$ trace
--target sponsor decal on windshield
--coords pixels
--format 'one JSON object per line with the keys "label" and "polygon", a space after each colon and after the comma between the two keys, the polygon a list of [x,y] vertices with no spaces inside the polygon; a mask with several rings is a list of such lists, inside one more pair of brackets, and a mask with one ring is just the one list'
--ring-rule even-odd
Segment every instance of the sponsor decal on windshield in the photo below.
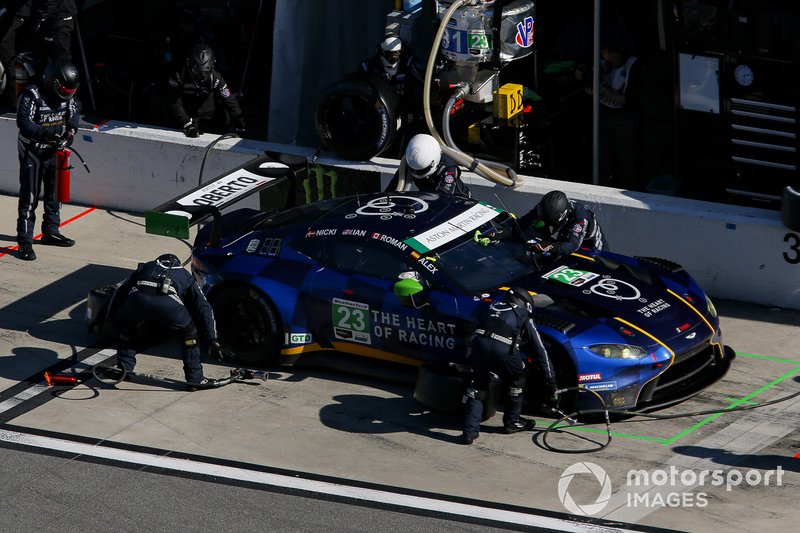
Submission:
{"label": "sponsor decal on windshield", "polygon": [[473,231],[503,212],[487,204],[480,203],[445,222],[433,228],[405,241],[412,248],[421,253],[426,253],[465,235],[470,235]]}

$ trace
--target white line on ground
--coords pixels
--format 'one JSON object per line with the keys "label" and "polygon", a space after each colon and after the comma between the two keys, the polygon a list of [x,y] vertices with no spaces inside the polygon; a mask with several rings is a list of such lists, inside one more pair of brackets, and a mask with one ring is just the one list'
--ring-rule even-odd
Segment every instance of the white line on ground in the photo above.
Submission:
{"label": "white line on ground", "polygon": [[[14,396],[0,403],[0,413],[7,411],[28,400],[50,389],[43,378],[42,380]],[[86,370],[116,354],[113,350],[104,349],[75,364],[72,368],[81,372]]]}
{"label": "white line on ground", "polygon": [[506,510],[501,510],[431,498],[394,493],[381,490],[350,486],[338,483],[310,480],[284,475],[268,473],[228,466],[211,464],[193,460],[175,458],[146,453],[75,442],[63,439],[28,434],[0,429],[0,441],[93,457],[187,473],[204,475],[269,486],[300,490],[312,493],[330,495],[349,499],[372,502],[513,524],[546,528],[567,532],[620,533],[631,531],[620,527],[610,527]]}

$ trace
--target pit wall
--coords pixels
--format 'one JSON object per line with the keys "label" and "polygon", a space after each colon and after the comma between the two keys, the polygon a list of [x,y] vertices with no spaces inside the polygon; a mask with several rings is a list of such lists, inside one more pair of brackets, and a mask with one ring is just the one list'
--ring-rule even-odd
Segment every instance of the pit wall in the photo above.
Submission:
{"label": "pit wall", "polygon": [[[477,198],[520,214],[527,212],[545,192],[560,188],[570,197],[588,204],[600,221],[611,250],[625,254],[663,257],[682,264],[713,297],[744,301],[782,308],[800,309],[800,235],[784,227],[777,211],[726,205],[526,176],[523,185],[511,190],[466,172],[464,178]],[[114,121],[79,133],[74,146],[88,163],[91,172],[87,173],[75,156],[72,161],[71,203],[115,210],[143,212],[198,185],[200,167],[205,149],[217,136],[206,134],[196,139],[188,139],[180,131]],[[266,151],[311,157],[315,149],[243,139],[227,139],[219,142],[208,156],[203,171],[203,182]],[[0,193],[16,195],[18,190],[17,130],[13,116],[0,117],[0,145],[5,147],[5,155],[0,161]],[[361,163],[340,160],[327,153],[322,153],[316,163],[330,167],[340,167],[380,173],[382,186],[386,185],[396,169],[397,161],[380,158]],[[244,201],[236,206],[258,207],[256,197]]]}

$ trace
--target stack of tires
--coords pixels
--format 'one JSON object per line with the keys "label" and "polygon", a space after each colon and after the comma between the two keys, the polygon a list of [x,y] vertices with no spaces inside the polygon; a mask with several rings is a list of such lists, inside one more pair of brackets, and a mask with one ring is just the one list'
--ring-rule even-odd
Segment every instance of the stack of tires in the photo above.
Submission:
{"label": "stack of tires", "polygon": [[790,186],[784,188],[781,205],[781,211],[783,224],[788,228],[794,231],[800,231],[800,189]]}

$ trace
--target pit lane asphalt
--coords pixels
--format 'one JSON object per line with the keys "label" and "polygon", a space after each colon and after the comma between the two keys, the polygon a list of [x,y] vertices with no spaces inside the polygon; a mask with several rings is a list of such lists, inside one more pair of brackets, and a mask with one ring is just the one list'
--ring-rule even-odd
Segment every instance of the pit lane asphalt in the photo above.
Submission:
{"label": "pit lane asphalt", "polygon": [[[590,476],[561,477],[570,466],[589,461],[605,470],[614,494],[594,518],[689,531],[750,530],[793,530],[800,461],[800,403],[797,399],[758,410],[653,422],[633,421],[612,424],[615,439],[604,451],[583,455],[556,454],[542,449],[536,433],[507,436],[495,431],[500,415],[487,422],[480,439],[471,447],[455,445],[460,420],[450,415],[428,412],[415,402],[407,385],[310,368],[274,369],[272,379],[260,385],[235,384],[218,390],[193,392],[130,382],[111,389],[89,382],[64,391],[37,386],[43,371],[56,365],[79,368],[84,357],[103,357],[97,338],[84,328],[85,298],[89,288],[121,280],[139,262],[169,251],[187,259],[190,247],[182,241],[145,234],[142,215],[64,205],[62,232],[78,241],[74,248],[35,247],[39,259],[24,263],[9,248],[0,250],[0,446],[9,449],[1,455],[4,509],[0,521],[2,530],[103,530],[112,524],[126,530],[140,529],[135,517],[145,512],[147,525],[160,530],[222,529],[219,515],[242,518],[229,529],[252,529],[252,515],[267,516],[276,505],[285,530],[310,530],[327,522],[315,515],[302,515],[313,509],[340,518],[330,530],[362,531],[380,523],[412,530],[462,530],[473,525],[421,517],[422,523],[413,523],[417,501],[396,519],[395,502],[366,508],[347,504],[387,494],[445,501],[450,511],[425,511],[469,513],[483,501],[491,512],[519,513],[505,525],[524,515],[561,519],[566,512],[559,484],[577,504],[594,504],[601,486]],[[728,376],[697,397],[666,411],[673,414],[766,401],[798,391],[800,313],[718,300],[725,342],[739,353]],[[630,504],[635,489],[625,484],[629,470],[668,471],[671,465],[679,469],[756,470],[761,473],[782,468],[782,485],[762,485],[674,487],[682,505]],[[287,502],[258,476],[276,473],[342,490],[319,497],[336,500],[336,505],[310,500]],[[167,342],[140,354],[138,371],[182,377],[178,345]],[[0,196],[0,246],[14,247],[16,197]],[[175,458],[204,469],[199,474],[152,458]],[[206,363],[207,375],[225,376],[229,365]],[[281,489],[293,495],[322,489],[313,485]],[[247,472],[247,481],[232,481],[230,469]],[[581,444],[577,439],[564,435],[566,446]],[[72,526],[60,518],[66,513],[76,518]],[[599,439],[603,434],[571,432]],[[454,504],[473,506],[452,511]]]}

